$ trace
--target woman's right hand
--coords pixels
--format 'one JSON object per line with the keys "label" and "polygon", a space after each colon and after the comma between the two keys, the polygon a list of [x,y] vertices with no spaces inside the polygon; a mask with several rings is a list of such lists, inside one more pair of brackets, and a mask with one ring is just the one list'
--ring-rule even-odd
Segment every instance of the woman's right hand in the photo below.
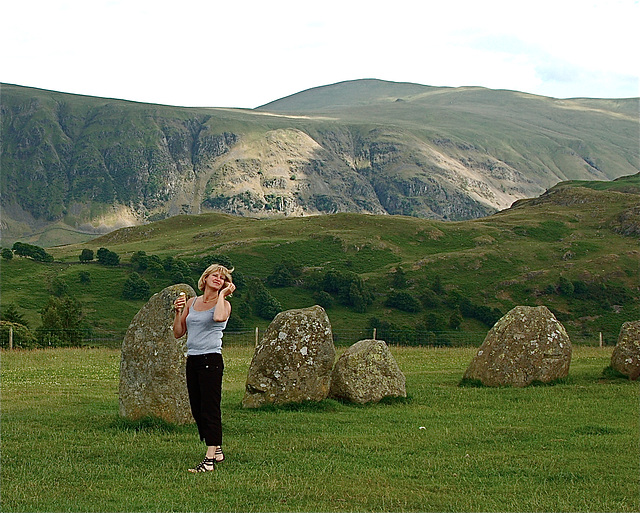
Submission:
{"label": "woman's right hand", "polygon": [[186,304],[186,294],[184,293],[180,293],[180,294],[175,300],[173,304],[175,312],[181,312],[184,308]]}
{"label": "woman's right hand", "polygon": [[173,333],[175,338],[177,339],[183,336],[186,332],[186,327],[185,316],[183,312],[186,305],[187,299],[186,294],[182,291],[179,296],[174,300],[173,307],[175,311],[175,316],[173,322]]}

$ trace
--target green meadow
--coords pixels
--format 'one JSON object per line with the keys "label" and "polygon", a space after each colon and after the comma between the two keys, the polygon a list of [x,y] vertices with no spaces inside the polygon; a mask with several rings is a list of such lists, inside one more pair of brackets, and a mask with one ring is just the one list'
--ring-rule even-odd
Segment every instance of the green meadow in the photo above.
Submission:
{"label": "green meadow", "polygon": [[1,508],[3,512],[243,511],[638,511],[640,506],[638,437],[640,418],[637,383],[603,376],[612,348],[575,346],[569,378],[552,386],[513,388],[460,387],[459,382],[476,349],[390,347],[406,377],[408,398],[361,406],[329,400],[295,406],[246,410],[240,407],[252,347],[226,347],[223,404],[226,461],[210,474],[189,474],[186,469],[201,460],[205,448],[198,443],[194,425],[174,426],[152,419],[132,423],[118,417],[119,350],[68,348],[1,352],[2,434]]}

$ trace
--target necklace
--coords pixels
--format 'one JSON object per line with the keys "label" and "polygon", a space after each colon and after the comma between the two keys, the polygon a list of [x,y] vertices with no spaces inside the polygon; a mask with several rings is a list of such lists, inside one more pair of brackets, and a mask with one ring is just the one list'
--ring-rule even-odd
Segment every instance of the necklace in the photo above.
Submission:
{"label": "necklace", "polygon": [[204,296],[202,296],[202,300],[204,303],[208,303],[216,301],[218,299],[217,297],[213,299],[208,300],[204,299]]}

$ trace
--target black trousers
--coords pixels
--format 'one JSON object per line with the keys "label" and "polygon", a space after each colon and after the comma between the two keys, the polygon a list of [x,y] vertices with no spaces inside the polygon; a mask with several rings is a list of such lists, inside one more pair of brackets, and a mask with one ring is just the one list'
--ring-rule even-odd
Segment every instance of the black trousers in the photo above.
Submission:
{"label": "black trousers", "polygon": [[204,355],[188,356],[186,366],[186,379],[191,411],[198,428],[200,439],[205,442],[207,446],[222,446],[222,429],[220,405],[221,401],[222,381],[224,366],[222,355],[218,353],[210,353]]}

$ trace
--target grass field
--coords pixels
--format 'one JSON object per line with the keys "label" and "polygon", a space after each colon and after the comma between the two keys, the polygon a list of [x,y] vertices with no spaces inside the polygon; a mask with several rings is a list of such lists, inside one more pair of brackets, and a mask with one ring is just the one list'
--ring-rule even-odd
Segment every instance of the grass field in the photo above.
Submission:
{"label": "grass field", "polygon": [[226,348],[223,409],[226,461],[212,473],[192,475],[185,471],[204,456],[194,426],[176,427],[154,421],[131,423],[118,418],[119,350],[100,349],[61,349],[1,352],[2,440],[1,508],[3,512],[122,511],[638,511],[640,506],[638,437],[639,419],[638,384],[624,380],[602,380],[602,371],[609,363],[611,348],[575,347],[569,378],[561,385],[524,388],[459,388],[458,383],[476,349],[391,348],[407,379],[408,399],[358,407],[330,400],[297,407],[243,410],[240,405],[252,349],[246,346]]}

